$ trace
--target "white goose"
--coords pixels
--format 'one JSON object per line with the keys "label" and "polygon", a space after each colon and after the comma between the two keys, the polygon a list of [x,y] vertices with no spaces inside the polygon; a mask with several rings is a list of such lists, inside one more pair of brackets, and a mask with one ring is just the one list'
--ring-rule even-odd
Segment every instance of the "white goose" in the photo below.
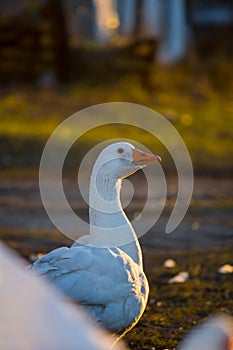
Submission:
{"label": "white goose", "polygon": [[94,166],[90,183],[89,213],[90,219],[90,234],[82,237],[70,248],[58,248],[34,262],[31,268],[41,275],[43,275],[68,296],[83,305],[91,314],[94,320],[101,323],[106,329],[119,338],[136,324],[144,311],[147,301],[149,289],[147,280],[143,270],[141,249],[136,235],[122,208],[120,201],[120,191],[122,179],[151,163],[160,160],[159,156],[152,155],[138,150],[128,143],[124,142],[119,142],[106,147],[99,155]]}

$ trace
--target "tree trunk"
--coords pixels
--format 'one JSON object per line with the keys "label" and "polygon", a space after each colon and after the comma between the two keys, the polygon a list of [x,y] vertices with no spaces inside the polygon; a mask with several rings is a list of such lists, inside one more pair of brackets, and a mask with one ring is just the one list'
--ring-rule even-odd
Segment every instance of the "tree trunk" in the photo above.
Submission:
{"label": "tree trunk", "polygon": [[135,11],[135,19],[134,34],[134,38],[136,41],[139,37],[141,33],[143,21],[143,0],[135,0],[136,4]]}
{"label": "tree trunk", "polygon": [[65,11],[63,7],[63,0],[49,0],[48,5],[50,9],[50,13],[52,25],[52,33],[55,49],[55,70],[58,80],[63,83],[69,81],[71,73],[70,68],[70,54],[68,44],[68,35],[65,16]]}

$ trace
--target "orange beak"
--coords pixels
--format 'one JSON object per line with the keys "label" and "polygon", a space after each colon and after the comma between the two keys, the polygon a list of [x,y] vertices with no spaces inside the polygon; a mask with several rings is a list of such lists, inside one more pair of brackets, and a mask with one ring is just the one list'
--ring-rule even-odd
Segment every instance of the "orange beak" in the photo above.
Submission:
{"label": "orange beak", "polygon": [[153,163],[157,161],[161,161],[161,157],[157,155],[149,154],[135,148],[132,152],[133,154],[133,159],[135,164],[139,166],[145,166],[149,164]]}

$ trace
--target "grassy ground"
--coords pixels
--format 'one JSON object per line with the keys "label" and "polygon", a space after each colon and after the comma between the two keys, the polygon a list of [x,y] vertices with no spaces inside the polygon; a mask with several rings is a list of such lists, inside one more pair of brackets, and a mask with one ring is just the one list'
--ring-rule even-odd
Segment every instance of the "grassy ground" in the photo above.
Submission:
{"label": "grassy ground", "polygon": [[[57,125],[73,113],[85,107],[100,103],[118,101],[138,103],[149,107],[165,115],[179,131],[190,151],[194,166],[197,172],[214,173],[223,175],[232,174],[233,166],[231,150],[233,133],[233,104],[232,100],[233,82],[231,62],[202,62],[193,60],[182,65],[168,68],[153,65],[142,75],[134,71],[127,74],[117,75],[110,72],[100,71],[98,83],[89,77],[69,86],[55,89],[39,89],[31,87],[1,89],[0,94],[1,98],[0,111],[0,165],[5,167],[38,165],[41,153],[46,140]],[[114,127],[102,128],[86,134],[79,142],[80,155],[83,155],[82,150],[92,146],[108,137],[131,137],[142,143],[151,145],[155,144],[155,139],[148,134],[140,131],[136,133],[134,129],[129,127]]]}
{"label": "grassy ground", "polygon": [[[151,290],[148,305],[145,313],[137,326],[124,337],[131,349],[154,349],[158,350],[167,349],[175,349],[177,344],[184,336],[187,332],[203,319],[213,313],[222,311],[223,312],[232,313],[233,307],[233,279],[232,275],[220,275],[217,271],[222,264],[232,261],[232,251],[231,247],[220,247],[211,251],[194,251],[172,252],[172,257],[177,262],[177,266],[170,270],[163,267],[164,257],[165,253],[157,253],[145,254],[145,268],[149,281]],[[190,275],[190,279],[184,283],[180,284],[168,284],[168,279],[177,273],[184,270],[188,271]]]}

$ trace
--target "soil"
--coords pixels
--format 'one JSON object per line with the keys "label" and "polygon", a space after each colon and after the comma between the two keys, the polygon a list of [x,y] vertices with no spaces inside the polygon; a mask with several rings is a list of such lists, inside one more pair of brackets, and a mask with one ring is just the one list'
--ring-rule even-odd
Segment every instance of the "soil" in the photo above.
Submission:
{"label": "soil", "polygon": [[[232,215],[233,203],[233,191],[232,180],[228,178],[217,179],[213,178],[199,177],[195,179],[195,185],[191,204],[183,220],[176,230],[169,234],[165,234],[165,227],[175,201],[177,185],[176,178],[170,177],[168,180],[168,191],[166,204],[161,216],[157,222],[141,239],[141,244],[153,250],[170,250],[189,249],[201,247],[207,249],[211,247],[226,245],[233,245],[233,219]],[[43,250],[47,250],[46,245],[50,248],[51,242],[54,244],[60,244],[68,241],[66,237],[60,233],[52,224],[43,206],[41,199],[39,190],[38,179],[34,176],[26,176],[22,173],[15,177],[4,177],[0,178],[0,238],[16,240],[20,244],[26,244],[30,245],[30,239],[32,242],[32,247],[38,251],[39,246],[35,245],[37,239],[43,246]],[[83,219],[88,220],[88,207],[78,191],[76,181],[68,176],[63,181],[66,195],[72,207]],[[132,180],[136,185],[137,191],[132,201],[126,208],[127,215],[131,219],[138,215],[145,203],[144,198],[146,196],[143,184],[140,187],[140,178],[136,178]],[[130,198],[130,189],[127,185],[121,192],[126,192],[126,196],[123,201],[129,202],[127,195],[128,194]],[[146,215],[155,215],[152,211]],[[79,236],[84,233],[78,232]]]}

